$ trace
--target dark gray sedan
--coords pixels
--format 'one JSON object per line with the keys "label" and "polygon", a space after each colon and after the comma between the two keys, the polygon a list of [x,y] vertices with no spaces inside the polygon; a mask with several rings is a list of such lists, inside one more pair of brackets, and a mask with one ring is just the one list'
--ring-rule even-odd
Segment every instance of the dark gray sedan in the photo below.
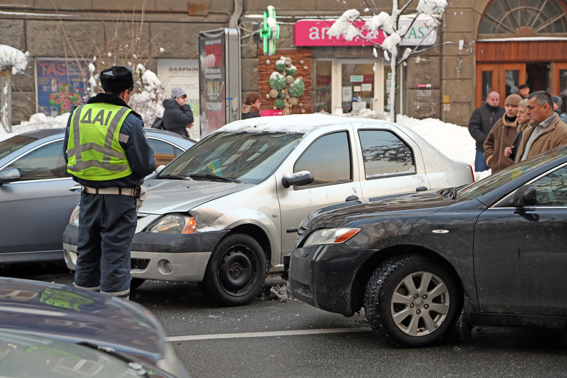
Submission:
{"label": "dark gray sedan", "polygon": [[[73,209],[79,201],[78,193],[68,190],[76,184],[67,172],[63,154],[63,142],[65,130],[61,128],[40,130],[19,134],[0,142],[0,263],[63,260],[61,238]],[[150,144],[155,153],[157,166],[167,164],[196,142],[163,130],[145,129]]]}

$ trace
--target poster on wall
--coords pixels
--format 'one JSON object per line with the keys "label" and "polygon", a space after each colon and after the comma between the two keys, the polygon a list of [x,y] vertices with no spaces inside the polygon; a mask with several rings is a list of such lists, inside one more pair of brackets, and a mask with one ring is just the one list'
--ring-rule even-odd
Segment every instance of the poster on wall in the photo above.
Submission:
{"label": "poster on wall", "polygon": [[212,33],[201,32],[199,35],[199,68],[201,73],[199,83],[200,96],[201,134],[202,138],[226,124],[226,113],[225,108],[226,96],[225,45],[225,36],[223,32]]}
{"label": "poster on wall", "polygon": [[200,125],[199,84],[199,65],[197,59],[158,59],[157,64],[157,75],[162,84],[163,92],[166,99],[171,98],[171,90],[175,87],[179,87],[185,90],[187,94],[186,104],[190,105],[194,119],[193,126],[188,129],[189,137],[196,140],[200,140]]}
{"label": "poster on wall", "polygon": [[49,116],[55,116],[71,112],[73,108],[84,103],[87,85],[88,75],[88,62],[85,60],[57,58],[35,58],[36,98],[37,112],[45,114]]}

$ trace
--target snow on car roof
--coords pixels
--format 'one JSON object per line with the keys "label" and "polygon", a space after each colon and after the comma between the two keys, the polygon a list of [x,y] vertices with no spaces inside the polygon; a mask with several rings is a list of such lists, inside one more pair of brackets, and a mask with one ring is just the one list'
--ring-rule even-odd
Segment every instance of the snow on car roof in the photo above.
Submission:
{"label": "snow on car roof", "polygon": [[[233,122],[215,131],[216,132],[272,132],[295,133],[305,134],[315,129],[329,125],[350,123],[354,121],[348,118],[322,114],[305,114],[301,115],[277,116],[252,118]],[[372,120],[369,119],[364,122],[385,124],[385,121]]]}

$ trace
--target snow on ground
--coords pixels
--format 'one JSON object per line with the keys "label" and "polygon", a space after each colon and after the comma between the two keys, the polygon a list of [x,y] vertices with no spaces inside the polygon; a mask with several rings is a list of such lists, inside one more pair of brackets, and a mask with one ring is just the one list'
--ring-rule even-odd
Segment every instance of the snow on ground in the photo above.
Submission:
{"label": "snow on ground", "polygon": [[[406,126],[421,136],[440,151],[452,160],[464,162],[474,167],[475,149],[475,142],[468,132],[468,128],[444,122],[440,120],[430,118],[419,120],[402,115],[398,115],[397,123]],[[13,135],[28,131],[44,128],[65,127],[70,114],[66,114],[55,117],[48,117],[41,113],[33,115],[28,121],[12,127],[13,132],[8,134],[0,127],[0,141]],[[353,114],[345,114],[342,116],[378,119],[388,119],[388,114],[383,112],[364,110]],[[478,180],[491,174],[490,170],[481,173],[475,172],[475,179]]]}

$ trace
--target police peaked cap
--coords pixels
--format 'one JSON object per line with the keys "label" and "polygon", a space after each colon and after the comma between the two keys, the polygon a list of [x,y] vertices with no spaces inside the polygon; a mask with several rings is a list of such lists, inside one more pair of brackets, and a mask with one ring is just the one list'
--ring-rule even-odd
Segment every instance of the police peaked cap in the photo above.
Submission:
{"label": "police peaked cap", "polygon": [[114,66],[100,72],[100,79],[103,89],[107,92],[120,93],[135,86],[134,80],[132,72],[128,67],[122,66]]}

